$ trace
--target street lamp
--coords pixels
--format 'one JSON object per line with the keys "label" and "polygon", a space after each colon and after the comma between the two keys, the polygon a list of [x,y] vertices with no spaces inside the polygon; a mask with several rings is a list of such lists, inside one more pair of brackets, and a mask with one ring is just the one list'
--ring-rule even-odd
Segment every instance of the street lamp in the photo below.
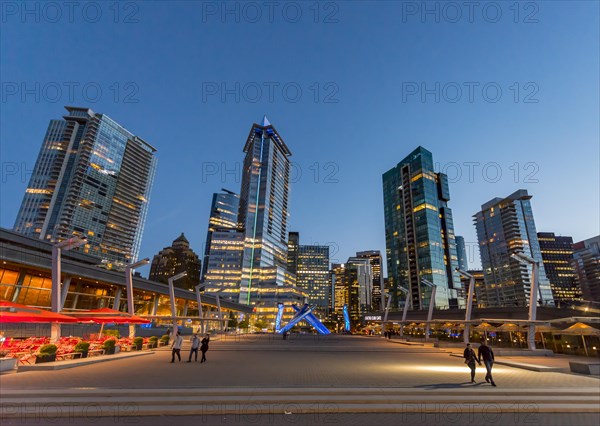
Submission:
{"label": "street lamp", "polygon": [[470,324],[472,309],[474,290],[475,284],[475,280],[474,276],[469,273],[458,268],[456,268],[456,271],[463,276],[469,279],[469,286],[465,316],[465,325],[463,337],[464,343],[469,343],[470,331]]}
{"label": "street lamp", "polygon": [[[78,247],[87,243],[87,237],[73,237],[53,245],[52,248],[52,276],[51,299],[51,311],[57,313],[62,310],[61,289],[61,254],[63,250],[68,251]],[[51,323],[51,342],[57,341],[61,335],[61,328],[60,323]]]}
{"label": "street lamp", "polygon": [[174,281],[178,280],[188,275],[185,271],[168,278],[168,282],[170,297],[171,309],[173,325],[172,332],[172,336],[174,340],[177,335],[178,326],[177,325],[176,305],[175,298],[174,285]]}
{"label": "street lamp", "polygon": [[530,350],[536,350],[535,339],[535,326],[534,321],[536,321],[537,309],[537,296],[539,285],[538,279],[539,275],[539,263],[532,258],[522,253],[514,253],[510,256],[523,264],[527,264],[532,266],[531,279],[530,299],[529,304],[529,330],[527,338],[528,342],[528,346]]}
{"label": "street lamp", "polygon": [[431,294],[428,314],[425,333],[425,339],[427,340],[429,339],[430,325],[432,318],[433,310],[435,302],[435,298],[437,286],[429,281],[421,277],[421,283],[431,287]]}
{"label": "street lamp", "polygon": [[[221,286],[216,288],[216,292],[205,292],[208,294],[212,293],[216,293],[215,295],[217,306],[218,315],[220,326],[221,333],[223,332],[224,324],[220,300],[219,292],[224,289],[228,289],[228,286]],[[203,334],[205,331],[205,321],[202,319],[203,315],[203,310],[201,304],[201,296],[200,289],[207,287],[208,284],[200,284],[195,287],[196,293],[196,297],[199,308],[199,314],[201,318],[201,322],[202,332]]]}
{"label": "street lamp", "polygon": [[[126,286],[127,296],[128,312],[131,316],[135,314],[134,309],[133,280],[133,270],[139,267],[150,263],[149,257],[134,263],[125,267],[125,273]],[[135,337],[135,324],[129,324],[129,337],[131,338]]]}

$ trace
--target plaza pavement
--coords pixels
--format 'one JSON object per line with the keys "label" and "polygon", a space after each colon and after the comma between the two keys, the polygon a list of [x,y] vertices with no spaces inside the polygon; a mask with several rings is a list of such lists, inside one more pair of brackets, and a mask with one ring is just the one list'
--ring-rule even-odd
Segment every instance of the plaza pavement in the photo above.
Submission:
{"label": "plaza pavement", "polygon": [[[50,419],[64,418],[84,420],[149,419],[183,416],[177,420],[200,418],[206,424],[292,424],[316,424],[333,423],[351,413],[367,422],[373,416],[385,424],[417,424],[427,418],[437,424],[523,424],[548,419],[566,418],[579,419],[578,424],[598,424],[600,420],[600,380],[595,377],[549,372],[542,373],[498,365],[494,367],[495,389],[483,381],[486,369],[477,367],[476,385],[469,382],[469,370],[460,358],[450,356],[451,351],[424,346],[398,345],[377,337],[292,335],[286,342],[272,334],[211,340],[207,363],[187,363],[189,342],[182,351],[182,362],[170,363],[170,351],[166,347],[149,356],[119,360],[65,370],[25,372],[0,376],[1,419],[12,424],[42,424]],[[396,423],[386,423],[386,414],[397,414]],[[550,412],[559,417],[548,417]]]}

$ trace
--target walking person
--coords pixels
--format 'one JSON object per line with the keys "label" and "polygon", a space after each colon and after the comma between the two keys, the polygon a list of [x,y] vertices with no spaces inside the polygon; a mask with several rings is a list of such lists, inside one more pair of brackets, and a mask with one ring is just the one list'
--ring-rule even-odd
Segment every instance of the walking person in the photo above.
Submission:
{"label": "walking person", "polygon": [[495,383],[492,376],[492,369],[494,362],[494,354],[491,348],[487,345],[484,339],[478,349],[478,361],[480,364],[483,357],[484,366],[485,365],[487,373],[484,379],[493,386],[496,387]]}
{"label": "walking person", "polygon": [[181,358],[180,351],[183,343],[183,339],[179,331],[178,331],[171,346],[172,352],[172,356],[171,363],[174,363],[175,357],[176,354],[180,362],[181,362]]}
{"label": "walking person", "polygon": [[206,362],[206,352],[207,352],[209,348],[208,344],[209,345],[210,338],[209,334],[205,334],[207,335],[202,339],[200,349],[202,353],[201,362],[201,363]]}
{"label": "walking person", "polygon": [[476,366],[476,362],[477,362],[481,365],[481,362],[478,362],[477,357],[470,343],[468,343],[463,355],[465,359],[465,362],[471,370],[471,383],[475,383]]}
{"label": "walking person", "polygon": [[195,354],[195,362],[197,362],[198,356],[198,351],[200,344],[200,340],[197,334],[195,333],[194,333],[191,339],[191,347],[188,361],[186,362],[190,363],[192,358],[192,354]]}

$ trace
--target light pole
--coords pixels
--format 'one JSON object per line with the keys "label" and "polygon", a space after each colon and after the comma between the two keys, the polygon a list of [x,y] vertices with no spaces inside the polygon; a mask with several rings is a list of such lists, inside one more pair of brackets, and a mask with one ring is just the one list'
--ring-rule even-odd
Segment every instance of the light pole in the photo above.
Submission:
{"label": "light pole", "polygon": [[534,321],[536,321],[537,311],[537,296],[539,285],[538,279],[539,275],[539,263],[532,258],[522,253],[514,253],[510,256],[523,264],[528,264],[532,266],[532,270],[530,278],[531,282],[529,308],[529,330],[527,338],[528,342],[528,346],[530,350],[536,350],[535,339],[535,326]]}
{"label": "light pole", "polygon": [[[128,313],[133,316],[135,314],[134,309],[133,281],[133,270],[150,262],[149,257],[141,260],[125,267],[125,273],[126,287],[127,295]],[[129,324],[129,337],[131,338],[135,337],[135,324]]]}
{"label": "light pole", "polygon": [[[61,255],[63,250],[68,251],[78,247],[87,243],[87,237],[73,237],[53,245],[52,248],[52,276],[51,299],[51,312],[59,313],[62,309],[61,286]],[[51,323],[51,342],[57,341],[61,336],[61,328],[60,323]]]}
{"label": "light pole", "polygon": [[435,304],[435,300],[436,290],[437,286],[429,281],[421,277],[421,283],[431,287],[431,294],[428,314],[425,333],[425,339],[427,340],[429,339],[430,325],[432,319],[433,309]]}
{"label": "light pole", "polygon": [[408,310],[409,302],[411,302],[409,290],[403,287],[399,287],[397,288],[405,293],[406,293],[406,297],[403,312],[401,325],[400,332],[400,336],[403,337],[404,324],[406,320]]}
{"label": "light pole", "polygon": [[200,320],[200,326],[201,334],[204,334],[205,330],[204,324],[205,324],[203,316],[203,310],[202,306],[200,289],[206,287],[206,285],[204,284],[199,284],[195,286],[196,299],[197,301]]}
{"label": "light pole", "polygon": [[177,327],[176,302],[175,303],[174,281],[175,281],[184,277],[187,276],[187,272],[184,271],[169,278],[168,279],[169,290],[171,307],[172,319],[173,323],[172,334],[173,339],[175,339],[177,335],[178,325]]}
{"label": "light pole", "polygon": [[464,343],[469,343],[470,333],[470,323],[472,310],[473,296],[474,294],[475,280],[474,276],[465,271],[463,271],[456,267],[456,271],[460,274],[469,279],[469,286],[465,316],[465,325],[463,337]]}

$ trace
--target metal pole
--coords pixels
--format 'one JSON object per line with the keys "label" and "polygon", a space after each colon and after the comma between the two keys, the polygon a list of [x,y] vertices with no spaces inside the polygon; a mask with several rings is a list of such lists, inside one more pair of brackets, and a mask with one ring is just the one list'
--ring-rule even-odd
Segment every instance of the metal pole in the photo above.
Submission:
{"label": "metal pole", "polygon": [[[56,246],[52,246],[52,271],[51,304],[51,311],[56,313],[60,312],[61,300],[61,249]],[[55,342],[59,340],[61,336],[61,327],[60,323],[53,322],[51,325],[51,336],[50,341]]]}
{"label": "metal pole", "polygon": [[68,293],[70,287],[71,277],[67,277],[63,283],[62,282],[61,297],[60,309],[59,312],[63,310]]}
{"label": "metal pole", "polygon": [[[384,315],[382,323],[382,329],[381,331],[383,337],[384,335],[384,331],[387,321],[391,303],[391,294],[389,294],[388,293],[386,306],[384,310]],[[382,298],[385,298],[385,296],[382,292]]]}
{"label": "metal pole", "polygon": [[471,275],[469,278],[469,288],[467,302],[465,317],[465,326],[463,338],[464,338],[464,343],[469,343],[470,333],[470,323],[472,311],[473,298],[474,292],[475,282],[475,278]]}
{"label": "metal pole", "polygon": [[[130,315],[134,315],[134,306],[133,285],[133,281],[132,276],[133,272],[133,268],[129,267],[126,267],[126,272],[125,276],[126,280],[127,304],[128,308],[128,312]],[[135,337],[135,324],[129,324],[129,337],[131,338]]]}
{"label": "metal pole", "polygon": [[221,306],[220,302],[220,298],[218,294],[216,296],[216,300],[218,311],[218,315],[220,326],[221,335],[223,332],[223,320]]}
{"label": "metal pole", "polygon": [[196,295],[200,320],[200,329],[202,334],[204,334],[205,330],[204,324],[205,324],[204,316],[203,311],[201,299],[200,289],[201,285],[199,285],[195,287]]}
{"label": "metal pole", "polygon": [[172,333],[173,341],[174,341],[177,335],[178,328],[177,324],[176,313],[176,308],[175,295],[173,281],[173,277],[172,277],[168,279],[171,309],[172,321]]}
{"label": "metal pole", "polygon": [[539,266],[538,262],[534,262],[532,265],[530,297],[529,316],[530,325],[529,323],[528,342],[528,346],[530,350],[536,350],[535,339],[535,325],[537,310],[538,280],[538,270]]}
{"label": "metal pole", "polygon": [[405,305],[403,310],[402,321],[401,325],[400,336],[403,336],[403,332],[406,319],[407,315],[408,308],[410,299],[409,300],[410,294],[411,293],[407,292],[406,295]]}
{"label": "metal pole", "polygon": [[425,339],[428,340],[429,338],[430,325],[432,318],[433,310],[435,302],[435,298],[436,290],[437,286],[434,285],[432,288],[431,293],[430,303],[425,334],[426,332]]}

